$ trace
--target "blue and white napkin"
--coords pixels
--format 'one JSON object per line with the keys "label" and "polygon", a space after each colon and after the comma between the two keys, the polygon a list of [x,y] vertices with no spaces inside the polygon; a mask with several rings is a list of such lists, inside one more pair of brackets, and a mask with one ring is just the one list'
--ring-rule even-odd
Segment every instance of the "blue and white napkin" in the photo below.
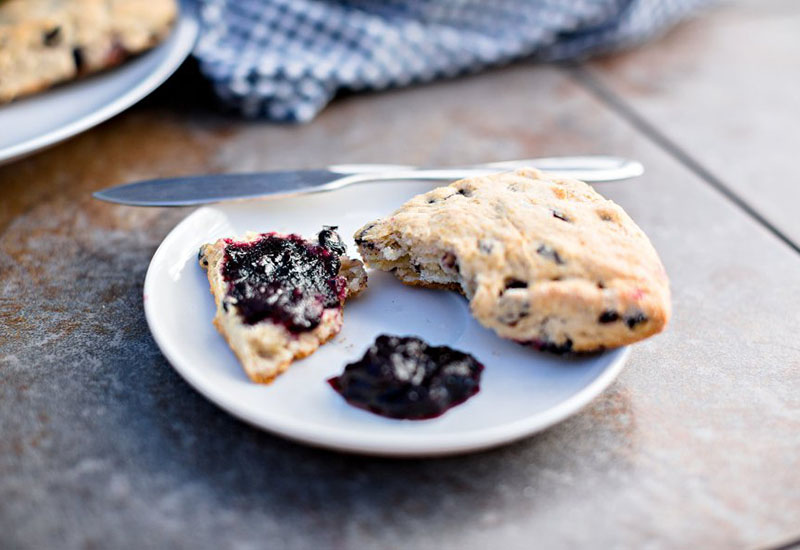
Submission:
{"label": "blue and white napkin", "polygon": [[576,59],[642,42],[672,25],[709,0],[231,0],[198,0],[203,31],[195,50],[202,72],[209,78],[222,101],[248,116],[283,121],[303,122],[311,120],[339,90],[377,90],[458,75],[531,55],[543,60]]}

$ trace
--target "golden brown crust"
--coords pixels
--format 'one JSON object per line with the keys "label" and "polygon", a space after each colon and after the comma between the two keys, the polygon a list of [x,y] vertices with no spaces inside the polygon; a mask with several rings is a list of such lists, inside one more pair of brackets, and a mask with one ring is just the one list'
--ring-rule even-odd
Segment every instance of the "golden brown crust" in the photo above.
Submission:
{"label": "golden brown crust", "polygon": [[670,296],[667,276],[651,243],[621,207],[605,199],[584,182],[553,177],[531,169],[516,172],[463,180],[412,198],[389,217],[367,224],[354,235],[362,256],[370,266],[393,273],[406,284],[458,288],[468,297],[474,317],[502,337],[550,349],[589,351],[626,345],[662,331],[670,316]]}
{"label": "golden brown crust", "polygon": [[457,292],[463,295],[464,293],[463,289],[459,283],[438,283],[425,281],[417,279],[411,280],[405,280],[401,279],[404,284],[421,288],[437,290],[447,290]]}

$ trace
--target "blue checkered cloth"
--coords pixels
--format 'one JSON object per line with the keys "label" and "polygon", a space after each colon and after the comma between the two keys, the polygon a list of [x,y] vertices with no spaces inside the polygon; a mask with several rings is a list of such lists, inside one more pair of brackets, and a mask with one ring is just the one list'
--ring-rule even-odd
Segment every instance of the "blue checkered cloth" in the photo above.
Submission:
{"label": "blue checkered cloth", "polygon": [[529,56],[544,60],[577,59],[642,42],[672,25],[709,0],[216,0],[198,0],[203,31],[194,53],[222,101],[249,117],[265,117],[276,121],[303,122],[311,120],[339,90],[377,90],[463,74]]}

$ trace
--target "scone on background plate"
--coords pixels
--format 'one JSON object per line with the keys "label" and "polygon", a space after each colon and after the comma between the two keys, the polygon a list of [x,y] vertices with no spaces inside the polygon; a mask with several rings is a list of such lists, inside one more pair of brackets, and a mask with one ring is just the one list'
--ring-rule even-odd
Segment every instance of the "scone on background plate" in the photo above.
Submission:
{"label": "scone on background plate", "polygon": [[346,257],[344,245],[333,227],[325,227],[312,242],[299,236],[274,233],[248,233],[242,237],[223,239],[202,246],[199,255],[199,263],[206,271],[216,306],[214,325],[225,338],[253,382],[268,383],[288,368],[294,360],[308,356],[340,331],[343,318],[342,310],[346,298],[355,296],[366,287],[367,277],[361,262]]}
{"label": "scone on background plate", "polygon": [[553,352],[588,352],[627,345],[664,330],[671,310],[668,279],[658,255],[644,233],[619,206],[597,193],[591,186],[577,180],[557,178],[531,168],[513,172],[462,180],[414,197],[389,216],[367,224],[354,234],[360,253],[369,266],[394,273],[403,283],[460,290],[469,300],[472,314],[481,324],[495,331],[499,336]]}
{"label": "scone on background plate", "polygon": [[177,0],[0,0],[0,103],[7,102],[21,96],[39,91],[61,82],[116,65],[128,57],[143,51],[161,42],[168,34],[177,15]]}

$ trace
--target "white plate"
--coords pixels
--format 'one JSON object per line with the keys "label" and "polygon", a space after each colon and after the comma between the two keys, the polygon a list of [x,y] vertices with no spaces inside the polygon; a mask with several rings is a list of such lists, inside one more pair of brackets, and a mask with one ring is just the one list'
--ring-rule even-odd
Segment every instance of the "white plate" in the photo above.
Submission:
{"label": "white plate", "polygon": [[[157,344],[178,372],[198,391],[235,416],[274,433],[309,444],[341,450],[393,456],[440,455],[476,450],[505,443],[544,429],[576,412],[609,385],[625,363],[629,350],[621,349],[586,357],[566,359],[536,351],[498,338],[471,318],[466,301],[456,293],[405,287],[388,274],[371,271],[368,291],[346,305],[343,332],[310,357],[296,363],[270,386],[251,384],[224,341],[211,324],[215,309],[204,273],[196,261],[199,245],[250,230],[292,232],[312,236],[324,225],[338,225],[350,251],[356,250],[351,236],[358,227],[372,219],[387,214],[411,196],[431,188],[430,184],[415,182],[393,182],[351,187],[330,193],[278,200],[231,203],[198,209],[170,232],[154,255],[146,277],[143,295],[146,317]],[[420,421],[389,420],[349,405],[327,385],[326,379],[341,372],[345,364],[360,357],[376,336],[382,333],[419,336],[433,344],[444,344],[473,354],[486,365],[479,394],[436,419]]]}
{"label": "white plate", "polygon": [[121,112],[146,96],[166,80],[180,65],[192,50],[198,31],[198,24],[190,14],[182,13],[169,37],[157,47],[108,71],[61,85],[49,90],[0,106],[0,163],[8,162],[54,144],[92,127]]}

